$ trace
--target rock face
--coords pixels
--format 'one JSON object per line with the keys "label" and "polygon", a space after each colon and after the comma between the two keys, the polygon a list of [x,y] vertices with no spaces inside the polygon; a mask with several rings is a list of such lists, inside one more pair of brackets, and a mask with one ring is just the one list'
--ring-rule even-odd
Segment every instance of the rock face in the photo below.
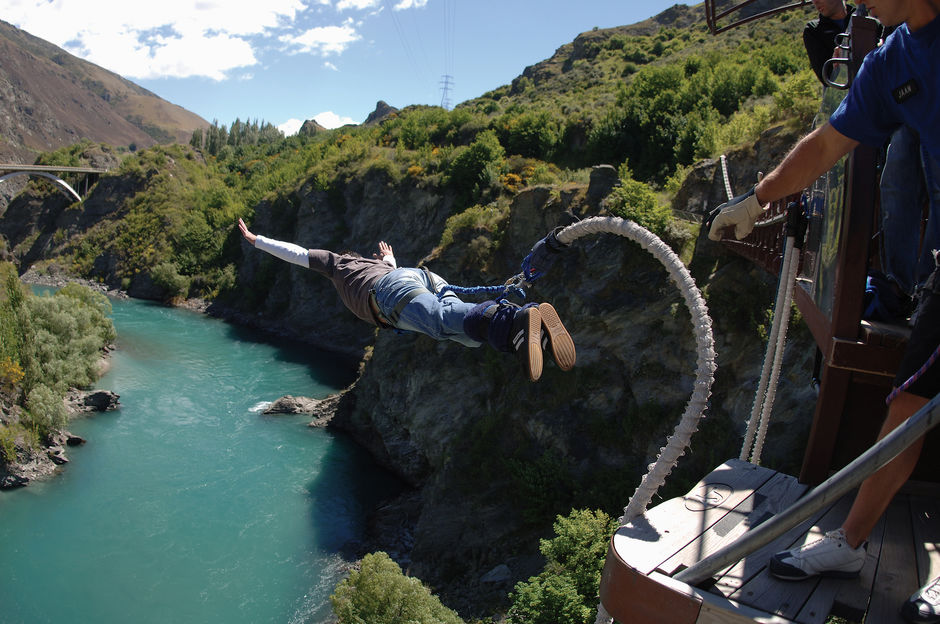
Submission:
{"label": "rock face", "polygon": [[385,102],[381,100],[377,102],[376,107],[372,113],[371,112],[363,123],[363,125],[378,125],[392,115],[397,113],[399,109],[391,106]]}

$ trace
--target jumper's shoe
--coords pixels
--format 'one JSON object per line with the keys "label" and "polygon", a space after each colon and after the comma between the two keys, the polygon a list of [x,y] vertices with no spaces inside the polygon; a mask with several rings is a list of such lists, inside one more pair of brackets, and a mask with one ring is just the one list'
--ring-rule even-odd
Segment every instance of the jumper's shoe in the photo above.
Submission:
{"label": "jumper's shoe", "polygon": [[531,381],[536,381],[540,378],[543,367],[542,347],[540,343],[542,318],[538,307],[529,307],[519,308],[515,311],[510,332],[510,345],[512,350],[522,362],[523,367]]}
{"label": "jumper's shoe", "polygon": [[940,576],[923,587],[914,594],[901,606],[900,613],[905,620],[916,624],[928,624],[940,622]]}
{"label": "jumper's shoe", "polygon": [[777,553],[771,559],[769,569],[775,577],[785,580],[802,580],[816,575],[839,578],[855,578],[864,566],[866,555],[866,543],[854,549],[847,543],[843,528],[828,532],[820,539],[800,547]]}
{"label": "jumper's shoe", "polygon": [[542,303],[537,307],[541,317],[542,331],[541,350],[550,352],[559,368],[564,371],[568,371],[574,366],[576,359],[576,352],[574,343],[561,321],[554,307],[548,303]]}

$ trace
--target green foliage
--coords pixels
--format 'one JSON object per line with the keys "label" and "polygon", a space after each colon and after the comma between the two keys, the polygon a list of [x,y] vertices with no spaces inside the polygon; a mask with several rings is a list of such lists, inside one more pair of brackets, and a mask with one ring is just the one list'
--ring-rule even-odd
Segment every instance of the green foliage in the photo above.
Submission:
{"label": "green foliage", "polygon": [[384,551],[364,556],[358,570],[354,570],[339,584],[330,598],[333,610],[340,624],[462,624],[463,620],[455,613],[442,605],[418,579],[406,577],[398,566]]}
{"label": "green foliage", "polygon": [[514,458],[507,461],[515,500],[520,501],[520,513],[527,522],[534,524],[541,523],[561,510],[570,508],[575,484],[570,474],[570,466],[554,452],[547,450],[535,459],[523,458]]}
{"label": "green foliage", "polygon": [[455,235],[459,231],[469,229],[494,233],[508,216],[508,207],[496,204],[482,205],[476,204],[459,213],[448,218],[440,242],[440,247],[446,247],[453,243]]}
{"label": "green foliage", "polygon": [[187,294],[189,287],[190,279],[180,274],[176,265],[174,262],[162,262],[154,267],[151,271],[151,277],[155,284],[163,288],[168,299],[183,297]]}
{"label": "green foliage", "polygon": [[530,578],[528,582],[518,584],[511,596],[513,604],[507,615],[507,624],[588,624],[593,618],[595,610],[584,604],[572,580],[566,575],[552,575],[544,573],[538,576]]}
{"label": "green foliage", "polygon": [[801,124],[806,125],[811,121],[819,106],[820,90],[821,88],[812,71],[806,70],[790,77],[786,80],[778,92],[774,93],[774,99],[777,109],[777,117],[782,118],[794,117]]}
{"label": "green foliage", "polygon": [[669,208],[658,203],[656,194],[650,186],[642,182],[629,178],[621,181],[621,186],[615,188],[607,198],[608,206],[613,214],[633,221],[661,237],[665,234],[672,219]]}
{"label": "green foliage", "polygon": [[29,392],[27,400],[27,410],[23,418],[23,423],[28,427],[34,430],[43,438],[55,430],[64,427],[67,421],[67,415],[62,396],[43,384],[39,384]]}
{"label": "green foliage", "polygon": [[22,425],[9,426],[0,424],[0,461],[8,463],[16,461],[16,443],[17,434],[23,431]]}
{"label": "green foliage", "polygon": [[505,151],[494,132],[490,131],[485,131],[478,136],[469,147],[460,149],[451,164],[448,174],[449,181],[459,193],[475,198],[480,197],[493,183],[494,174],[498,174],[502,167]]}
{"label": "green foliage", "polygon": [[609,538],[616,529],[616,521],[600,510],[572,510],[567,517],[558,516],[554,525],[555,537],[550,540],[541,540],[540,549],[546,560],[546,565],[540,574],[516,585],[510,597],[513,602],[506,619],[511,624],[587,624],[593,620],[596,606],[596,598]]}

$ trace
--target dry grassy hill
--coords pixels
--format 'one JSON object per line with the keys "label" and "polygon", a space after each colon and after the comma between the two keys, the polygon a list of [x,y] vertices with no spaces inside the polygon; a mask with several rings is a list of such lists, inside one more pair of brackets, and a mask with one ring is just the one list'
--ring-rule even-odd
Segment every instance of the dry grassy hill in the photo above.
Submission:
{"label": "dry grassy hill", "polygon": [[48,151],[86,139],[119,147],[142,148],[159,143],[188,142],[194,129],[210,125],[199,116],[167,101],[114,73],[78,58],[51,44],[0,20],[0,97],[3,113],[0,117],[0,155],[21,160],[31,151]]}

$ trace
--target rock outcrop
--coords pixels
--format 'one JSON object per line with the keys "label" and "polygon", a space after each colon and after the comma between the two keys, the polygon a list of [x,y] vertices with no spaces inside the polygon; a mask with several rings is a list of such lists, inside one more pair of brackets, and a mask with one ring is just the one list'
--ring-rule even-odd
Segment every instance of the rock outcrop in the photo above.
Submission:
{"label": "rock outcrop", "polygon": [[[55,473],[58,466],[68,463],[66,448],[85,444],[84,439],[65,430],[53,431],[43,442],[40,448],[35,447],[21,435],[14,440],[15,461],[0,461],[0,489],[9,489],[27,486],[32,481],[47,478]],[[89,413],[111,411],[119,407],[119,396],[111,391],[101,390],[81,390],[73,388],[69,390],[64,402],[70,418]]]}

